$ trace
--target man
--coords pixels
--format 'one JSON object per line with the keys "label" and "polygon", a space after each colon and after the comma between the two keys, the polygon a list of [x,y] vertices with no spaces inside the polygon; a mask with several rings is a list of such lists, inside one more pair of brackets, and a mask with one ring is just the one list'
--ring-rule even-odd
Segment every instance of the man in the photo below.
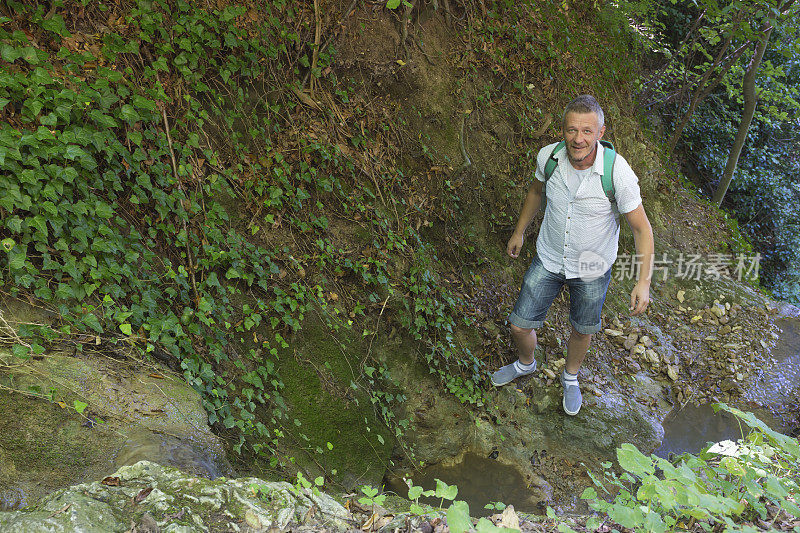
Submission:
{"label": "man", "polygon": [[[516,228],[507,245],[507,254],[516,259],[523,245],[525,231],[540,208],[542,193],[546,190],[546,209],[536,243],[536,255],[525,276],[515,307],[508,319],[519,359],[495,372],[490,379],[497,387],[536,370],[534,351],[537,344],[536,329],[541,327],[549,307],[564,284],[569,287],[571,333],[568,341],[566,364],[560,378],[563,389],[563,409],[569,415],[577,414],[583,402],[577,377],[589,346],[592,334],[600,330],[602,307],[611,276],[611,267],[617,255],[619,231],[619,212],[624,215],[633,232],[637,254],[641,261],[638,280],[631,293],[630,309],[635,316],[643,313],[648,305],[654,246],[652,229],[642,205],[637,177],[625,160],[617,154],[613,169],[613,192],[604,191],[603,183],[605,147],[599,142],[605,132],[604,113],[593,96],[583,95],[566,105],[562,125],[564,148],[554,153],[555,142],[538,152],[535,179],[526,196]],[[546,180],[545,168],[551,156],[555,161],[551,176]]]}

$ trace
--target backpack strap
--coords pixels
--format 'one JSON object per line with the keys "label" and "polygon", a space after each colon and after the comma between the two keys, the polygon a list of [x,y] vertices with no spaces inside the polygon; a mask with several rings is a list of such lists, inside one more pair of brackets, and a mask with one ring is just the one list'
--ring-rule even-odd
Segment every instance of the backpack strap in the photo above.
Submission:
{"label": "backpack strap", "polygon": [[559,151],[565,147],[565,141],[562,140],[555,146],[552,152],[545,165],[544,172],[545,181],[549,180],[552,175],[557,167],[558,161],[555,156]]}
{"label": "backpack strap", "polygon": [[617,155],[613,145],[610,141],[600,140],[600,142],[604,147],[604,171],[601,179],[603,190],[610,202],[615,203],[615,192],[613,180],[613,171]]}
{"label": "backpack strap", "polygon": [[[601,140],[599,141],[604,147],[604,169],[601,181],[604,193],[611,203],[615,203],[615,190],[613,180],[613,171],[617,154],[613,145],[610,141]],[[561,140],[554,148],[545,165],[544,172],[545,181],[549,180],[557,167],[558,161],[555,156],[559,151],[565,147],[565,141]]]}

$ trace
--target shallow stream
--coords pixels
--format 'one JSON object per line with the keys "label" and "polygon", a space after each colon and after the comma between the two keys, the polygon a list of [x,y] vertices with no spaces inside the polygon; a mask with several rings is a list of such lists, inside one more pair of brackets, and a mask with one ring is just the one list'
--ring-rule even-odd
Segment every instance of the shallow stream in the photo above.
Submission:
{"label": "shallow stream", "polygon": [[[433,465],[420,472],[414,482],[426,489],[435,489],[437,478],[460,489],[456,499],[467,501],[474,516],[493,514],[497,511],[484,509],[485,505],[492,502],[511,504],[519,511],[533,513],[542,511],[531,498],[532,494],[527,488],[522,477],[516,469],[492,459],[467,453],[461,462],[449,466]],[[788,431],[786,415],[777,420],[772,413],[788,406],[792,412],[800,397],[800,317],[787,317],[777,321],[783,331],[772,353],[775,363],[756,375],[741,404],[733,405],[747,412],[752,412],[771,427],[779,431]],[[735,416],[724,411],[715,412],[710,405],[697,406],[686,405],[671,412],[664,421],[664,436],[661,446],[652,453],[665,458],[683,453],[697,453],[709,443],[742,438],[750,429],[744,424],[740,424]],[[406,497],[408,489],[399,478],[394,478],[386,488]],[[439,500],[430,499],[426,503],[439,506]]]}
{"label": "shallow stream", "polygon": [[[436,478],[450,485],[456,485],[458,489],[457,500],[466,501],[469,505],[471,515],[477,517],[490,515],[499,511],[483,508],[488,504],[499,502],[509,505],[514,505],[515,510],[531,513],[536,512],[536,506],[521,474],[513,467],[473,453],[466,453],[461,461],[450,466],[434,465],[424,469],[413,477],[414,485],[421,486],[426,490],[436,490]],[[405,498],[408,494],[408,488],[401,478],[392,475],[387,481],[386,488]],[[436,506],[443,504],[439,498],[420,498],[421,502]],[[442,506],[448,507],[447,500]]]}

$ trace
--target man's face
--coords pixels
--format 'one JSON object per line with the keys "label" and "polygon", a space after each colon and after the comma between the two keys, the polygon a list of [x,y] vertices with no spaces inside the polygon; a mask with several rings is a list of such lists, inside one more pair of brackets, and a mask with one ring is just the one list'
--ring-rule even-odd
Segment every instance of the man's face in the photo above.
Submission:
{"label": "man's face", "polygon": [[591,164],[593,161],[587,161],[592,155],[598,140],[601,139],[605,131],[605,126],[600,127],[597,115],[591,112],[587,113],[569,112],[565,118],[563,126],[563,135],[566,145],[570,161],[577,164],[586,163]]}

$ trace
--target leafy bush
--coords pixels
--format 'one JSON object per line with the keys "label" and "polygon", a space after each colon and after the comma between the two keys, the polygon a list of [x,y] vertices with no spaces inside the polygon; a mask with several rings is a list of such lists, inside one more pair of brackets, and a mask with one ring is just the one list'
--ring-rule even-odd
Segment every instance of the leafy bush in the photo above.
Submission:
{"label": "leafy bush", "polygon": [[[587,488],[581,496],[593,508],[623,527],[644,532],[664,532],[676,529],[690,529],[696,524],[708,531],[718,525],[724,526],[726,531],[753,530],[746,523],[758,519],[775,523],[783,513],[800,518],[800,509],[796,502],[800,494],[797,477],[800,472],[800,448],[796,439],[775,432],[754,416],[723,404],[717,406],[733,414],[753,431],[737,444],[730,442],[717,444],[696,455],[688,454],[679,457],[675,463],[656,456],[645,456],[630,444],[623,444],[616,452],[622,475],[607,469],[602,479],[593,477],[596,487],[609,499],[601,498],[595,488]],[[600,519],[596,517],[586,526],[590,530]]]}

